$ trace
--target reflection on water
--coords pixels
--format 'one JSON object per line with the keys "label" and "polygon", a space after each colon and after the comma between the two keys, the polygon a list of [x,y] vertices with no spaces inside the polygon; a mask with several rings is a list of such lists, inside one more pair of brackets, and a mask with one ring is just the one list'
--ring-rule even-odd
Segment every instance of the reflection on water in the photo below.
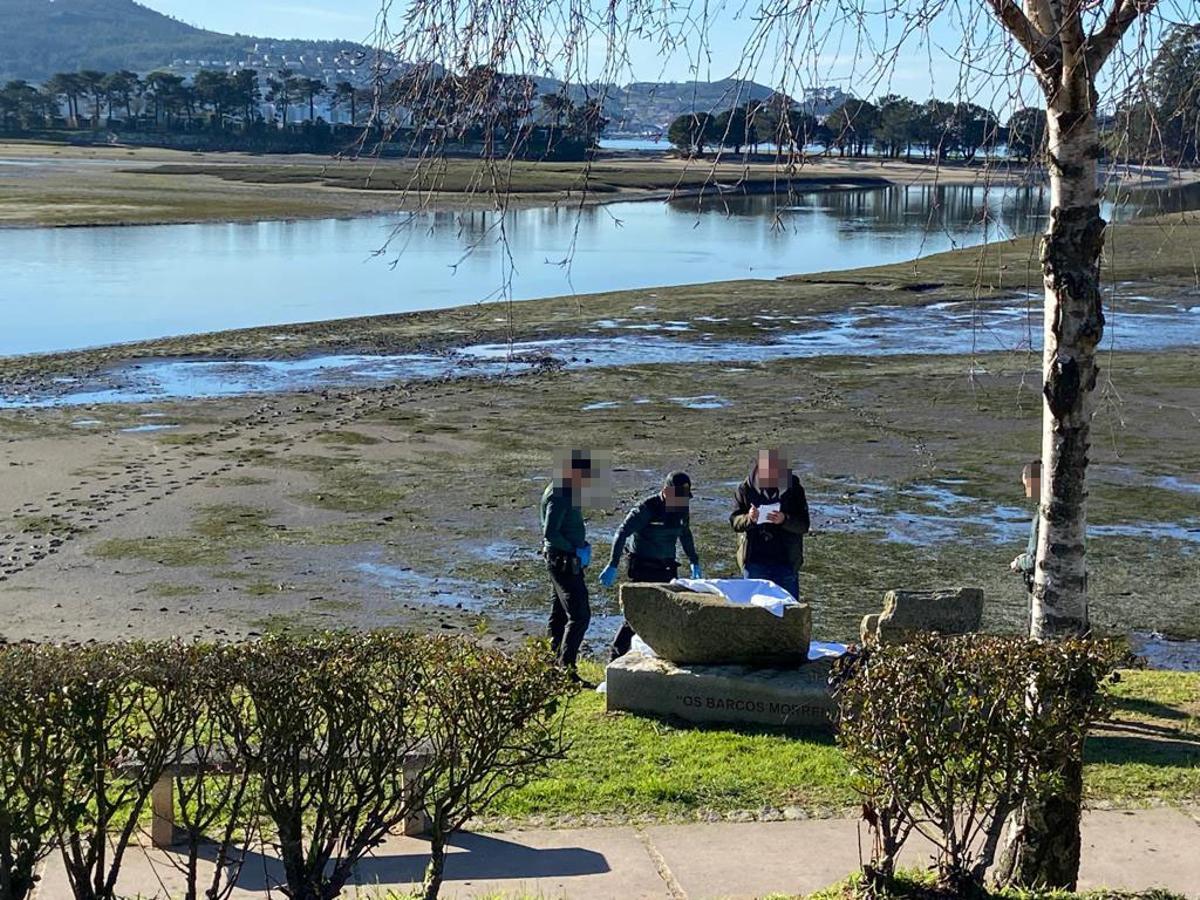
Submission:
{"label": "reflection on water", "polygon": [[[684,198],[671,203],[619,203],[580,210],[574,207],[516,210],[502,221],[495,211],[423,213],[401,221],[394,217],[288,222],[59,229],[0,230],[0,354],[59,350],[205,331],[447,307],[496,298],[507,283],[514,299],[743,278],[760,278],[894,262],[1039,228],[1048,196],[1041,189],[919,186],[731,198],[728,202]],[[1200,205],[1195,192],[1177,202]]]}

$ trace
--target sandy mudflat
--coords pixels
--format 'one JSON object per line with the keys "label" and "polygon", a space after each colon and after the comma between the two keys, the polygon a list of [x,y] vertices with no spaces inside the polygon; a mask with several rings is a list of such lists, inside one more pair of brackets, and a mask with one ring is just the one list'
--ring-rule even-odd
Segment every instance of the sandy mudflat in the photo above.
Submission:
{"label": "sandy mudflat", "polygon": [[[1039,331],[1029,238],[898,265],[777,282],[753,281],[634,291],[446,311],[187,337],[107,349],[0,361],[5,397],[31,392],[50,400],[102,378],[137,374],[155,360],[305,358],[348,352],[391,354],[516,339],[642,340],[654,322],[686,321],[689,328],[655,337],[705,349],[682,361],[664,344],[663,361],[581,366],[569,343],[544,345],[539,365],[506,378],[486,377],[449,359],[446,379],[428,382],[375,381],[233,398],[0,410],[0,634],[11,640],[168,636],[238,637],[296,628],[391,626],[467,631],[505,642],[540,631],[548,589],[538,550],[536,505],[555,452],[570,446],[608,449],[616,468],[613,499],[588,513],[600,560],[624,511],[670,468],[689,468],[698,487],[692,518],[707,573],[733,574],[729,498],[760,444],[792,446],[815,513],[803,582],[820,636],[848,639],[888,589],[973,584],[986,590],[986,627],[1015,632],[1024,626],[1028,598],[1006,565],[1025,543],[1031,510],[1021,495],[1018,473],[1040,447],[1039,357],[1018,341],[997,352],[975,304],[1007,312],[1018,336]],[[1093,433],[1089,543],[1093,621],[1105,632],[1140,630],[1200,638],[1195,593],[1200,576],[1200,386],[1195,331],[1199,307],[1194,216],[1113,228],[1114,253],[1108,263],[1110,324]],[[853,308],[863,340],[932,310],[962,332],[957,355],[831,355],[769,359],[756,351],[790,335],[801,343],[832,316]],[[595,589],[594,652],[615,627],[613,592]],[[1135,333],[1131,322],[1158,350],[1122,352]]]}
{"label": "sandy mudflat", "polygon": [[[694,525],[708,573],[733,574],[733,542],[725,520],[731,494],[758,442],[794,445],[815,513],[805,583],[822,634],[846,639],[888,588],[971,583],[987,591],[989,628],[1019,630],[1027,601],[1005,566],[1024,543],[1028,513],[1014,475],[1038,447],[1037,405],[1026,358],[1002,354],[972,361],[964,357],[788,360],[759,364],[662,365],[234,399],[0,413],[0,632],[9,639],[77,639],[146,636],[238,637],[296,628],[391,626],[468,631],[506,642],[539,631],[546,589],[537,552],[536,503],[554,450],[570,443],[611,449],[616,469],[614,499],[588,514],[601,555],[627,504],[652,489],[663,470],[686,466],[697,480]],[[1200,574],[1196,423],[1195,352],[1112,357],[1109,364],[1122,404],[1101,408],[1094,454],[1092,519],[1116,530],[1092,540],[1094,615],[1101,627],[1189,634],[1195,623],[1194,585]],[[596,589],[595,651],[612,629],[613,595]]]}
{"label": "sandy mudflat", "polygon": [[[480,162],[456,158],[423,167],[401,159],[340,159],[311,155],[253,155],[242,153],[203,153],[117,146],[79,147],[46,144],[0,143],[0,227],[111,225],[351,217],[425,207],[444,209],[493,208],[497,198],[480,188]],[[999,162],[972,164],[812,158],[793,168],[766,161],[746,163],[726,157],[722,161],[610,156],[606,154],[592,163],[504,163],[496,170],[508,205],[539,206],[664,198],[689,194],[698,189],[767,192],[936,183],[993,185],[1041,183],[1041,174],[1024,165]],[[1199,176],[1165,170],[1120,171],[1111,174],[1126,186],[1185,184]]]}

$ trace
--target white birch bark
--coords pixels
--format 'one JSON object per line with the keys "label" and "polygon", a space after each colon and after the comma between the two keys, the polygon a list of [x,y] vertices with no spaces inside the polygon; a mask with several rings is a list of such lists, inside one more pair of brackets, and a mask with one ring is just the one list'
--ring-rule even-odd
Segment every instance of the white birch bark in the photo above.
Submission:
{"label": "white birch bark", "polygon": [[1106,223],[1100,215],[1097,159],[1100,154],[1094,75],[1088,62],[1078,10],[1063,20],[1061,0],[1035,0],[1043,7],[1038,14],[1039,24],[1049,15],[1058,30],[1061,62],[1049,73],[1039,73],[1047,99],[1048,166],[1051,183],[1051,213],[1041,252],[1044,282],[1043,425],[1042,447],[1043,467],[1039,536],[1031,615],[1031,636],[1038,640],[1081,635],[1089,631],[1086,556],[1087,470],[1090,446],[1090,426],[1098,371],[1096,353],[1104,328],[1100,282],[1100,263]]}

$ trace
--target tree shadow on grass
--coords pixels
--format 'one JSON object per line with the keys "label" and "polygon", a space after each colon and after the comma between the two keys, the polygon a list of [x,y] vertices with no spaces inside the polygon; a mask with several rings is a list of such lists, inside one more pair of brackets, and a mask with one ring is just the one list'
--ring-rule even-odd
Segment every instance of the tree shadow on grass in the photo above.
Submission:
{"label": "tree shadow on grass", "polygon": [[1115,698],[1113,703],[1114,709],[1119,713],[1124,713],[1158,719],[1173,721],[1185,721],[1195,718],[1194,714],[1184,710],[1155,701],[1132,697]]}
{"label": "tree shadow on grass", "polygon": [[1178,768],[1200,768],[1200,737],[1159,729],[1145,730],[1138,726],[1124,725],[1089,737],[1085,749],[1085,762],[1096,764],[1134,764]]}

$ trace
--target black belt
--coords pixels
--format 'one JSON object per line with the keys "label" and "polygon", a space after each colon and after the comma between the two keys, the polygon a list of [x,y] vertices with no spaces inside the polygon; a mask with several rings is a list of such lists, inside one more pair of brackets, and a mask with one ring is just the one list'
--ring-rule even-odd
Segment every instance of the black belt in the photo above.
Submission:
{"label": "black belt", "polygon": [[663,568],[671,568],[678,569],[680,564],[676,558],[656,558],[630,553],[628,553],[630,564],[642,565]]}

